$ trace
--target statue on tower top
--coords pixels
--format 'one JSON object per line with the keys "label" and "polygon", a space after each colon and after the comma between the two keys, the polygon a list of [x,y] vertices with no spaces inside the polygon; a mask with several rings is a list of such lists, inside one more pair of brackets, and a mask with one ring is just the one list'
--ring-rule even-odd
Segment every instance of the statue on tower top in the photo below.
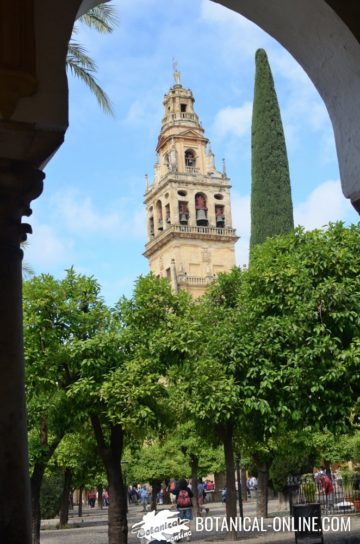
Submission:
{"label": "statue on tower top", "polygon": [[173,64],[172,64],[174,72],[173,71],[174,81],[175,79],[175,84],[180,85],[180,78],[181,74],[177,69],[178,63],[173,57]]}

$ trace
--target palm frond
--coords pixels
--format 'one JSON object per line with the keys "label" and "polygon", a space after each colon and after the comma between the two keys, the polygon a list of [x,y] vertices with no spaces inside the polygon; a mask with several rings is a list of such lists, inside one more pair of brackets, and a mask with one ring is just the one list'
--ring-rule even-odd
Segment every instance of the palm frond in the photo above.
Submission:
{"label": "palm frond", "polygon": [[96,63],[89,57],[85,48],[81,45],[73,40],[71,40],[68,46],[68,50],[66,62],[71,68],[71,65],[75,64],[84,68],[91,71],[96,72],[97,68]]}
{"label": "palm frond", "polygon": [[67,66],[75,77],[77,77],[83,81],[94,95],[103,111],[108,114],[114,115],[111,102],[108,96],[97,82],[93,74],[96,73],[97,69],[95,62],[86,54],[85,49],[77,44],[70,42],[67,59]]}
{"label": "palm frond", "polygon": [[[114,115],[112,105],[110,99],[102,88],[98,83],[95,77],[97,70],[96,64],[87,53],[86,49],[80,44],[73,39],[69,42],[66,65],[75,77],[81,79],[95,96],[100,106],[106,114]],[[93,28],[102,33],[111,33],[114,27],[117,23],[114,7],[108,4],[100,4],[81,16],[79,20],[91,28]],[[74,27],[73,34],[77,34],[77,27]]]}
{"label": "palm frond", "polygon": [[[34,271],[29,263],[23,260],[22,265],[23,279],[31,279],[29,278],[35,275]],[[23,251],[28,247],[28,243],[29,242],[25,241],[21,243],[21,247]]]}
{"label": "palm frond", "polygon": [[107,4],[101,4],[89,10],[88,12],[81,16],[79,20],[83,23],[92,28],[95,28],[98,32],[105,33],[111,33],[113,29],[118,23],[118,19],[115,14],[114,6]]}

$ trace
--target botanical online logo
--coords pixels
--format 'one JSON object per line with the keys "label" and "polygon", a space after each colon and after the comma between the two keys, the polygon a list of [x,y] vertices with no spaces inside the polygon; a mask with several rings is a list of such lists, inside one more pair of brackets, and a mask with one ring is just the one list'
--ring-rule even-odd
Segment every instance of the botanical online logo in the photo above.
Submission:
{"label": "botanical online logo", "polygon": [[191,536],[191,532],[187,524],[189,520],[180,520],[178,512],[166,509],[158,512],[152,511],[144,515],[142,521],[137,523],[132,526],[132,533],[136,534],[138,538],[144,538],[149,541],[157,540],[160,541],[164,540],[172,542]]}

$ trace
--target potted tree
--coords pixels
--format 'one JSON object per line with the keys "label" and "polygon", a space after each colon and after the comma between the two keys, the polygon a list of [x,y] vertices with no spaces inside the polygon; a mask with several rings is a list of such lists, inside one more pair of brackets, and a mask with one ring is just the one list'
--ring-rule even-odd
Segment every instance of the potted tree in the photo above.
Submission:
{"label": "potted tree", "polygon": [[316,494],[317,488],[316,483],[314,479],[314,475],[311,473],[306,473],[301,478],[301,489],[302,501],[307,504],[314,503],[316,502]]}
{"label": "potted tree", "polygon": [[355,474],[354,471],[350,470],[342,470],[341,473],[341,477],[342,485],[344,496],[345,501],[347,501],[351,502],[353,499],[353,486]]}
{"label": "potted tree", "polygon": [[312,479],[308,478],[303,485],[303,494],[305,498],[306,503],[314,503],[315,501],[316,491],[316,487],[315,483]]}

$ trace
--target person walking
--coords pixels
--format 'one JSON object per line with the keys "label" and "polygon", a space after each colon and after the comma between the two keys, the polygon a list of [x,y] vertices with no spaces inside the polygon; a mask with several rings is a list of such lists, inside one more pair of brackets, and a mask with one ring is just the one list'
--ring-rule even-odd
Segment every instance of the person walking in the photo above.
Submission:
{"label": "person walking", "polygon": [[193,520],[192,507],[193,507],[192,500],[193,494],[192,490],[188,486],[186,479],[180,479],[177,487],[174,492],[176,499],[176,504],[180,519],[189,520]]}
{"label": "person walking", "polygon": [[334,487],[332,482],[330,478],[325,474],[321,474],[319,479],[321,483],[323,492],[325,493],[326,503],[326,508],[329,514],[333,509],[334,505]]}
{"label": "person walking", "polygon": [[143,511],[146,512],[147,510],[148,501],[149,495],[148,491],[145,485],[140,489],[140,497],[141,503],[143,507]]}

